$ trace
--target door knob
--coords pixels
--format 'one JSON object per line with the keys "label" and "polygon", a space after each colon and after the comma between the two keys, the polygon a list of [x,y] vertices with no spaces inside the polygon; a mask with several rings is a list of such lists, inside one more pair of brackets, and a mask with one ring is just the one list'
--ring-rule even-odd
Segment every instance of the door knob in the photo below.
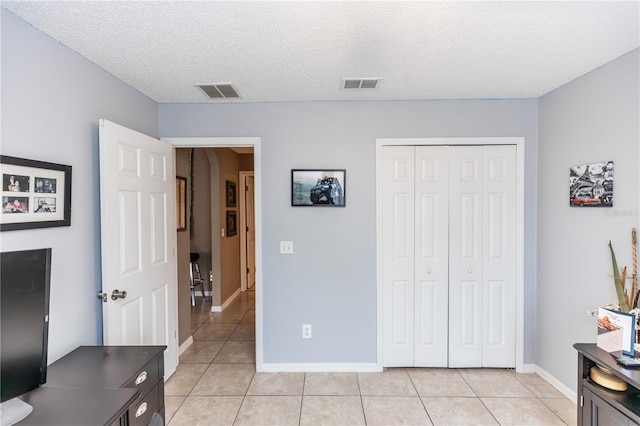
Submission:
{"label": "door knob", "polygon": [[97,293],[97,297],[103,301],[105,304],[107,301],[108,294],[101,291]]}
{"label": "door knob", "polygon": [[468,273],[472,273],[473,271],[471,267],[470,266],[467,270]]}
{"label": "door knob", "polygon": [[431,268],[427,268],[426,272],[428,273],[426,274],[431,274],[432,273],[432,269]]}
{"label": "door knob", "polygon": [[112,292],[111,297],[112,300],[117,300],[118,298],[125,299],[127,295],[127,292],[125,291],[120,291],[116,289]]}

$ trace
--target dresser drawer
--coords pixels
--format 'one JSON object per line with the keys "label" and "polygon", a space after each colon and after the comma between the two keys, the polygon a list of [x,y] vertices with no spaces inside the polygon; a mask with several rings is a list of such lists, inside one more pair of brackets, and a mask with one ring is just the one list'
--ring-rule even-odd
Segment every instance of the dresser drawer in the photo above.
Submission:
{"label": "dresser drawer", "polygon": [[155,386],[157,385],[160,377],[158,361],[159,362],[158,358],[154,358],[135,374],[132,377],[123,387],[128,388],[137,388],[140,392],[141,398],[144,398],[147,393]]}
{"label": "dresser drawer", "polygon": [[159,387],[157,382],[156,384],[146,395],[139,399],[129,411],[129,421],[132,426],[148,425],[154,412],[159,412],[160,407]]}

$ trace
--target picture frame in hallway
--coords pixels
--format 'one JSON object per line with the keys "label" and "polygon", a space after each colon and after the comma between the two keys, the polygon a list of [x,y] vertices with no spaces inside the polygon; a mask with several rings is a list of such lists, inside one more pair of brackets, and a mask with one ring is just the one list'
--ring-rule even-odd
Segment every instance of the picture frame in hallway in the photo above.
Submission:
{"label": "picture frame in hallway", "polygon": [[0,155],[0,176],[2,176],[2,211],[0,215],[0,231],[7,231],[49,227],[70,226],[71,220],[71,166],[28,159]]}
{"label": "picture frame in hallway", "polygon": [[176,226],[178,232],[186,231],[187,227],[186,225],[187,221],[187,217],[186,190],[187,179],[183,177],[176,176]]}
{"label": "picture frame in hallway", "polygon": [[226,183],[226,207],[235,207],[237,206],[236,195],[236,183],[232,181],[227,180]]}
{"label": "picture frame in hallway", "polygon": [[571,207],[613,207],[613,177],[614,165],[613,161],[605,161],[607,162],[594,163],[571,167],[570,170],[570,198],[569,202]]}
{"label": "picture frame in hallway", "polygon": [[291,172],[291,205],[296,207],[300,206],[305,207],[346,207],[346,169],[293,169]]}
{"label": "picture frame in hallway", "polygon": [[237,233],[237,215],[236,211],[230,210],[226,212],[226,236],[228,237],[235,236]]}

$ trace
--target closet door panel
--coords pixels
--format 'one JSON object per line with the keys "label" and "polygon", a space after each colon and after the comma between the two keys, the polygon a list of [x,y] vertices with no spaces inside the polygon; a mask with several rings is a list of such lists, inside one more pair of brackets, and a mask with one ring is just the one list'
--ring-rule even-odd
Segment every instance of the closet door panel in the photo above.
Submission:
{"label": "closet door panel", "polygon": [[382,231],[382,241],[383,261],[382,265],[383,295],[383,354],[385,366],[390,367],[412,366],[414,362],[414,326],[415,284],[414,269],[415,245],[414,228],[415,192],[414,147],[383,147],[382,156],[382,220],[384,224]]}
{"label": "closet door panel", "polygon": [[483,191],[482,184],[483,176],[482,169],[483,163],[482,146],[457,146],[449,148],[449,265],[449,350],[448,365],[453,368],[462,367],[481,367],[482,361],[482,262],[483,238],[482,231]]}
{"label": "closet door panel", "polygon": [[435,147],[415,147],[415,168],[416,172],[415,183],[415,277],[416,283],[415,302],[415,366],[446,367],[448,354],[448,148],[440,145]]}
{"label": "closet door panel", "polygon": [[483,224],[484,244],[483,251],[483,307],[485,305],[483,323],[483,367],[491,367],[514,368],[515,364],[516,328],[515,322],[516,278],[516,170],[516,150],[514,146],[484,146],[483,153],[484,172],[483,177],[484,199]]}

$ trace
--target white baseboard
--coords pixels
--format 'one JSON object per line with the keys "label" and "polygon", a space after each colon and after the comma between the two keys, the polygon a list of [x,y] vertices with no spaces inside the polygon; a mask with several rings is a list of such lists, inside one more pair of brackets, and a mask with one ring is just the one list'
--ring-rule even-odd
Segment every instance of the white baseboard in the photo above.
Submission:
{"label": "white baseboard", "polygon": [[190,336],[179,346],[178,351],[178,356],[182,355],[186,350],[189,347],[193,344],[193,336]]}
{"label": "white baseboard", "polygon": [[379,367],[377,363],[262,363],[262,372],[378,372],[382,371]]}
{"label": "white baseboard", "polygon": [[577,394],[575,390],[568,387],[559,381],[554,377],[543,369],[536,365],[535,368],[535,373],[539,375],[543,379],[560,392],[571,401],[577,404]]}
{"label": "white baseboard", "polygon": [[212,312],[221,312],[227,307],[239,296],[241,292],[239,288],[220,306],[212,306],[211,311]]}
{"label": "white baseboard", "polygon": [[534,364],[523,364],[522,371],[517,371],[518,373],[522,373],[529,374],[536,373],[537,369],[537,366]]}

